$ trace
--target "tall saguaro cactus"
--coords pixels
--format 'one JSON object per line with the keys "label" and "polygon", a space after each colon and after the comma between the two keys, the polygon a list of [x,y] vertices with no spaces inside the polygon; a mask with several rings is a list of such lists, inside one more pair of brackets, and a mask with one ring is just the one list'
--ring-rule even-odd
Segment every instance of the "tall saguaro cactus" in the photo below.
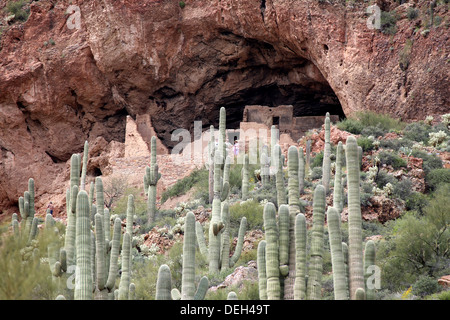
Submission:
{"label": "tall saguaro cactus", "polygon": [[340,227],[340,216],[337,209],[333,207],[329,207],[327,211],[327,219],[332,265],[333,276],[334,294],[335,300],[348,300],[348,284],[343,250],[342,245],[342,239]]}
{"label": "tall saguaro cactus", "polygon": [[355,137],[349,136],[346,142],[346,158],[347,174],[348,196],[348,217],[349,239],[348,247],[349,253],[349,270],[350,282],[349,286],[350,296],[352,300],[356,299],[356,292],[358,288],[364,289],[364,276],[362,250],[362,222],[360,200],[360,171],[357,141]]}
{"label": "tall saguaro cactus", "polygon": [[330,116],[328,112],[327,112],[325,117],[325,121],[324,125],[325,129],[325,139],[323,159],[323,163],[322,170],[323,170],[322,177],[322,183],[325,189],[326,194],[328,194],[330,186],[331,158],[330,160],[331,153],[330,130]]}
{"label": "tall saguaro cactus", "polygon": [[326,200],[325,199],[325,188],[321,185],[317,185],[314,192],[313,207],[313,225],[311,233],[310,267],[307,288],[307,297],[311,300],[320,300],[321,296],[322,281],[323,263],[324,241],[324,224]]}
{"label": "tall saguaro cactus", "polygon": [[295,247],[296,253],[295,257],[296,261],[296,270],[294,286],[294,300],[306,300],[306,282],[307,268],[306,264],[307,260],[307,236],[306,219],[303,213],[299,213],[296,217],[295,226]]}
{"label": "tall saguaro cactus", "polygon": [[195,216],[191,211],[186,214],[185,224],[184,227],[183,250],[183,260],[182,279],[181,298],[183,300],[193,300],[195,293],[195,252],[196,248],[195,229]]}
{"label": "tall saguaro cactus", "polygon": [[266,246],[265,250],[266,268],[267,298],[270,300],[279,300],[281,297],[280,276],[279,255],[279,250],[278,243],[279,235],[276,220],[276,212],[274,204],[269,202],[265,205],[263,213],[264,217],[264,227],[266,235]]}
{"label": "tall saguaro cactus", "polygon": [[157,183],[160,178],[160,173],[159,175],[157,160],[156,156],[157,154],[156,141],[156,137],[152,135],[151,142],[151,165],[146,167],[146,171],[144,177],[144,189],[146,194],[147,192],[148,200],[147,204],[148,222],[149,224],[153,223],[155,217],[156,211],[156,189]]}
{"label": "tall saguaro cactus", "polygon": [[243,201],[247,200],[248,196],[249,188],[249,156],[248,154],[244,154],[244,161],[242,171],[242,195],[241,197]]}
{"label": "tall saguaro cactus", "polygon": [[284,158],[282,154],[280,146],[277,143],[274,147],[273,153],[273,163],[276,168],[276,172],[275,177],[276,181],[277,199],[277,206],[279,207],[283,204],[287,204],[286,190],[285,185],[284,173],[283,170]]}
{"label": "tall saguaro cactus", "polygon": [[76,215],[76,266],[75,287],[74,296],[75,300],[93,300],[93,284],[91,254],[91,227],[89,211],[89,203],[88,194],[82,189],[77,196]]}
{"label": "tall saguaro cactus", "polygon": [[341,141],[339,141],[337,146],[336,155],[336,164],[335,177],[333,195],[333,205],[336,209],[339,214],[343,211],[343,196],[342,175],[342,171],[344,156],[343,146]]}

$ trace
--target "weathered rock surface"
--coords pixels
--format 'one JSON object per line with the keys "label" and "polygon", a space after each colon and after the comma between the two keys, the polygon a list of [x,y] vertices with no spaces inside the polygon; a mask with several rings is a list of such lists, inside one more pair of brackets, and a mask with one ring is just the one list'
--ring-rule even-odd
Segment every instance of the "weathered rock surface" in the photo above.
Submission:
{"label": "weathered rock surface", "polygon": [[[171,134],[177,128],[192,129],[194,120],[202,120],[205,129],[218,122],[219,106],[227,106],[229,126],[235,125],[242,117],[243,107],[247,104],[275,105],[293,104],[302,115],[342,108],[346,116],[357,110],[367,109],[390,113],[405,119],[422,119],[427,115],[438,116],[449,111],[448,60],[449,36],[444,24],[431,28],[427,34],[422,33],[428,2],[422,0],[416,1],[421,13],[420,19],[407,20],[406,10],[411,4],[398,5],[395,1],[377,1],[384,11],[398,12],[397,31],[393,37],[367,27],[366,3],[347,4],[343,2],[279,0],[255,1],[225,0],[217,1],[189,0],[182,9],[177,1],[153,0],[90,1],[84,0],[70,1],[80,9],[80,28],[69,28],[77,14],[72,11],[66,14],[69,1],[44,0],[30,3],[30,15],[25,24],[1,21],[4,27],[1,39],[0,64],[0,209],[14,208],[30,177],[36,178],[36,197],[64,191],[70,154],[82,151],[85,139],[91,143],[104,138],[102,145],[125,142],[126,115],[136,119],[145,114],[150,115],[155,132],[166,146],[172,147]],[[408,67],[398,64],[408,38],[413,41],[412,48],[407,53]],[[448,19],[447,5],[435,7],[435,14]],[[0,7],[4,8],[6,1],[0,0]],[[105,157],[111,150],[97,156]],[[98,162],[108,166],[99,157]]]}

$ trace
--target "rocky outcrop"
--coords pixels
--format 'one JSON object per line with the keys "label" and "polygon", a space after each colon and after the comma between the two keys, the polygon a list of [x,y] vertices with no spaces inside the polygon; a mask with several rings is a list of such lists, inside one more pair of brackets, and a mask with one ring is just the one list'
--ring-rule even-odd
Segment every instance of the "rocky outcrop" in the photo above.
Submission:
{"label": "rocky outcrop", "polygon": [[[82,152],[85,139],[92,142],[100,137],[107,142],[125,143],[126,115],[135,119],[143,115],[150,115],[155,132],[166,147],[173,147],[172,132],[178,128],[192,129],[194,120],[201,120],[204,128],[218,123],[219,106],[227,106],[229,127],[236,126],[242,118],[243,106],[252,104],[267,105],[293,104],[300,115],[337,110],[348,115],[357,110],[367,109],[390,113],[405,119],[420,119],[427,115],[440,115],[448,110],[449,101],[448,80],[448,33],[443,23],[436,27],[426,27],[428,2],[421,0],[414,3],[419,9],[419,19],[407,19],[408,2],[399,6],[395,1],[377,1],[381,8],[397,15],[397,33],[389,35],[367,27],[366,3],[348,4],[344,1],[290,0],[241,1],[237,0],[187,0],[184,7],[177,1],[153,0],[89,1],[85,0],[67,1],[43,0],[30,3],[30,14],[26,23],[3,22],[0,57],[0,208],[5,209],[16,206],[18,197],[25,189],[29,177],[35,177],[38,197],[52,192],[63,185],[68,161],[72,153]],[[435,16],[448,19],[447,5],[435,7]],[[71,4],[80,9],[67,11]],[[4,7],[7,1],[1,0],[0,7]]]}

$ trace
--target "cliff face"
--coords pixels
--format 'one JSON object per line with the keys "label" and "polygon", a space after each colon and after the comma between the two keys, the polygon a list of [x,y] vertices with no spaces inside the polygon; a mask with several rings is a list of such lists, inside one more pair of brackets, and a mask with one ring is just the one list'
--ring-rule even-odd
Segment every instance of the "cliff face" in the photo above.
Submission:
{"label": "cliff face", "polygon": [[[72,153],[82,152],[84,140],[94,141],[98,136],[110,141],[124,142],[126,117],[149,114],[158,137],[167,145],[172,147],[171,132],[178,128],[192,129],[194,120],[201,120],[205,128],[217,123],[219,106],[227,107],[230,127],[240,121],[245,104],[277,105],[293,104],[298,115],[323,114],[327,111],[348,115],[356,111],[366,109],[389,113],[405,119],[422,119],[427,115],[440,115],[449,111],[449,70],[448,7],[444,3],[433,9],[443,22],[436,27],[427,27],[429,5],[424,1],[401,4],[378,1],[381,10],[397,14],[396,31],[392,36],[367,27],[366,3],[356,3],[350,6],[338,1],[296,0],[187,0],[184,7],[174,0],[70,1],[74,5],[68,14],[69,1],[43,0],[30,3],[30,14],[26,22],[5,26],[1,39],[0,68],[0,209],[14,206],[26,187],[28,178],[35,177],[37,194],[51,193],[51,187],[65,184],[67,163]],[[413,5],[418,8],[419,18],[407,19],[407,9]],[[0,1],[2,8],[8,1]]]}

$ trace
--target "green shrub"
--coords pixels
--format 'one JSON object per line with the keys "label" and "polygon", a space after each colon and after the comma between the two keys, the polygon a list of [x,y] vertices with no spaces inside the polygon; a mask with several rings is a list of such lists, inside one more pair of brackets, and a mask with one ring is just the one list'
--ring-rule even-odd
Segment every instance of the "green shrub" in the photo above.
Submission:
{"label": "green shrub", "polygon": [[169,198],[185,194],[195,186],[196,186],[208,189],[209,174],[208,170],[204,169],[198,169],[193,171],[190,175],[178,181],[171,187],[162,194],[161,201],[163,204]]}
{"label": "green shrub", "polygon": [[384,134],[390,131],[401,131],[405,127],[405,123],[387,114],[384,114],[371,111],[361,111],[356,113],[350,117],[338,123],[337,126],[340,130],[344,130],[354,134],[361,134],[365,130],[365,135],[375,135],[379,136]]}
{"label": "green shrub", "polygon": [[310,168],[319,167],[321,167],[323,163],[323,151],[322,151],[318,153],[311,159],[310,166]]}
{"label": "green shrub", "polygon": [[414,157],[423,159],[423,169],[426,174],[428,174],[431,170],[441,168],[443,167],[443,163],[442,161],[437,155],[425,152],[426,151],[418,150],[413,150],[411,154]]}
{"label": "green shrub", "polygon": [[434,169],[429,172],[426,176],[426,182],[428,186],[429,186],[431,190],[435,190],[439,185],[444,184],[450,184],[450,169],[446,168],[440,168],[438,169]]}
{"label": "green shrub", "polygon": [[323,171],[321,166],[316,166],[318,167],[313,167],[310,173],[310,179],[313,180],[321,179]]}
{"label": "green shrub", "polygon": [[6,4],[6,9],[7,13],[15,15],[15,19],[24,22],[28,19],[29,15],[29,9],[23,9],[26,3],[27,2],[23,0],[19,0],[17,1],[11,1]]}
{"label": "green shrub", "polygon": [[410,196],[413,191],[413,183],[410,179],[406,178],[403,178],[403,179],[397,182],[394,186],[393,195],[396,197],[406,201],[406,199]]}
{"label": "green shrub", "polygon": [[399,139],[395,139],[381,140],[380,143],[380,147],[383,148],[387,149],[391,149],[395,151],[399,151],[402,148],[410,148],[413,146],[413,142],[410,140],[405,138],[401,138]]}
{"label": "green shrub", "polygon": [[380,28],[382,33],[385,34],[389,35],[393,35],[397,32],[397,28],[396,23],[397,19],[394,14],[392,14],[389,12],[381,11],[381,17]]}
{"label": "green shrub", "polygon": [[378,155],[379,160],[380,158],[380,164],[385,165],[391,165],[394,169],[398,169],[402,167],[406,167],[408,162],[396,154],[385,150],[382,150]]}
{"label": "green shrub", "polygon": [[373,139],[367,138],[369,137],[362,136],[361,137],[357,139],[357,142],[358,146],[361,146],[364,152],[369,151],[374,149]]}
{"label": "green shrub", "polygon": [[429,133],[432,131],[432,127],[422,121],[418,121],[420,122],[414,122],[407,124],[403,131],[403,136],[408,139],[414,141],[418,142],[422,142],[427,145],[429,137]]}
{"label": "green shrub", "polygon": [[450,184],[444,184],[437,189],[424,210],[423,216],[411,211],[407,212],[399,218],[386,224],[389,230],[385,235],[384,239],[377,248],[377,260],[382,271],[382,285],[394,289],[403,288],[418,281],[420,274],[427,274],[434,278],[438,277],[449,272],[450,260],[448,253],[444,248],[448,248],[450,237],[448,226],[450,225],[450,212],[448,208],[448,195],[450,191]]}
{"label": "green shrub", "polygon": [[362,123],[356,119],[352,118],[347,118],[342,121],[338,123],[337,124],[338,129],[349,132],[353,134],[360,134],[364,127]]}
{"label": "green shrub", "polygon": [[407,12],[407,16],[409,20],[413,20],[418,17],[418,10],[414,8],[410,7],[411,8],[408,8]]}
{"label": "green shrub", "polygon": [[380,125],[379,124],[375,126],[369,126],[364,128],[361,132],[362,135],[365,136],[372,136],[375,138],[377,138],[384,135],[386,132],[386,131],[382,129]]}
{"label": "green shrub", "polygon": [[405,206],[408,211],[415,211],[419,213],[422,216],[424,212],[424,208],[428,205],[428,201],[427,196],[419,192],[413,191],[412,191],[409,196],[405,199]]}
{"label": "green shrub", "polygon": [[437,280],[431,277],[427,276],[421,276],[412,286],[412,294],[422,297],[422,298],[428,295],[434,294],[440,290],[440,286],[437,281]]}
{"label": "green shrub", "polygon": [[397,183],[398,182],[397,179],[386,171],[384,170],[379,170],[379,171],[376,178],[374,182],[376,183],[377,187],[381,189],[389,183],[391,183],[395,188],[395,186]]}
{"label": "green shrub", "polygon": [[254,199],[236,203],[229,207],[230,217],[230,224],[232,228],[238,230],[242,217],[246,217],[247,221],[247,230],[258,229],[262,229],[264,223],[263,218],[263,206],[256,200]]}

